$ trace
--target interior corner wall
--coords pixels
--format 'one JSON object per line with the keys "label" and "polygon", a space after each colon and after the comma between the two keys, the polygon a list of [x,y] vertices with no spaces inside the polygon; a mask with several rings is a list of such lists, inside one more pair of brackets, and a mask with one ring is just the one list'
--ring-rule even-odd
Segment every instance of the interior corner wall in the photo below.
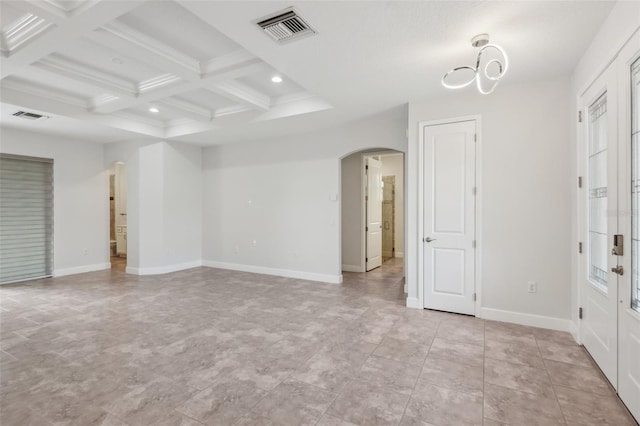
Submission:
{"label": "interior corner wall", "polygon": [[108,171],[103,162],[103,146],[90,141],[70,139],[21,130],[2,127],[0,131],[0,152],[4,153],[53,159],[54,190],[54,275],[58,276],[109,268],[109,202]]}
{"label": "interior corner wall", "polygon": [[[481,144],[479,196],[482,202],[479,246],[481,251],[480,267],[482,310],[480,316],[513,321],[544,323],[553,328],[568,329],[571,303],[571,198],[574,184],[570,169],[573,153],[569,129],[570,80],[566,77],[554,80],[499,86],[492,95],[483,96],[470,89],[458,94],[452,92],[446,97],[409,103],[409,153],[407,159],[408,235],[413,237],[408,243],[408,305],[420,303],[417,276],[419,264],[417,256],[421,236],[417,235],[418,223],[418,128],[421,121],[445,119],[479,114],[481,118]],[[537,281],[537,293],[527,293],[527,281]]]}
{"label": "interior corner wall", "polygon": [[341,221],[342,225],[341,230],[342,252],[342,270],[352,272],[364,272],[364,267],[363,260],[365,255],[361,240],[362,229],[366,226],[362,223],[363,213],[363,198],[362,153],[354,153],[342,159],[341,164]]}
{"label": "interior corner wall", "polygon": [[127,166],[128,220],[128,241],[127,272],[141,275],[165,273],[201,265],[202,253],[202,185],[201,148],[179,143],[160,141],[130,141],[105,145],[105,168],[115,161],[123,161]]}
{"label": "interior corner wall", "polygon": [[269,140],[221,145],[205,148],[203,158],[204,197],[203,254],[204,265],[329,282],[341,282],[341,249],[340,180],[341,158],[360,150],[375,148],[387,148],[406,152],[406,106],[362,120],[327,130]]}
{"label": "interior corner wall", "polygon": [[[569,106],[569,114],[573,117],[578,113],[578,100],[582,94],[588,87],[606,68],[614,59],[633,34],[640,31],[640,2],[623,2],[616,2],[614,7],[576,66],[571,81],[571,102]],[[578,312],[579,285],[578,280],[578,255],[576,250],[572,250],[571,263],[572,267],[571,282],[572,286],[571,309],[573,327],[572,331],[575,337],[580,340]],[[572,229],[572,246],[576,247],[580,239],[578,227],[578,191],[574,189],[572,196],[571,214],[574,219]],[[573,119],[570,123],[570,137],[573,144],[573,156],[571,165],[572,175],[575,179],[578,175],[577,159],[578,151],[577,121]]]}

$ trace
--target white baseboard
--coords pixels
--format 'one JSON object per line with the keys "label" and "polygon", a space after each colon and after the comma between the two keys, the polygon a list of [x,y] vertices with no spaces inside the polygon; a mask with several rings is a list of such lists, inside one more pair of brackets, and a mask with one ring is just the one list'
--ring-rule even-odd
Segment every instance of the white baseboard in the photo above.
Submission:
{"label": "white baseboard", "polygon": [[82,273],[93,272],[112,268],[110,263],[100,263],[98,264],[84,265],[82,266],[66,268],[58,269],[54,270],[53,276],[57,277],[78,274]]}
{"label": "white baseboard", "polygon": [[555,330],[569,332],[572,324],[571,320],[559,318],[516,312],[482,307],[479,317],[485,319],[511,323]]}
{"label": "white baseboard", "polygon": [[365,272],[360,265],[351,265],[343,264],[342,267],[342,271],[349,272],[356,272],[358,273]]}
{"label": "white baseboard", "polygon": [[334,275],[313,273],[307,272],[273,268],[251,265],[238,264],[206,260],[202,262],[204,266],[223,269],[246,272],[277,276],[315,281],[337,284],[342,283],[343,275]]}
{"label": "white baseboard", "polygon": [[196,261],[186,262],[183,263],[170,265],[155,267],[145,267],[141,268],[131,267],[127,266],[126,273],[138,275],[154,275],[170,273],[193,268],[203,266],[203,262],[200,260]]}
{"label": "white baseboard", "polygon": [[570,327],[570,332],[577,343],[582,344],[581,339],[579,328],[579,325],[572,321]]}
{"label": "white baseboard", "polygon": [[398,258],[402,258],[404,257],[404,253],[402,252],[395,252],[394,255],[394,257]]}
{"label": "white baseboard", "polygon": [[407,308],[420,309],[423,307],[421,306],[420,305],[419,300],[418,298],[408,297],[407,296],[406,302],[406,306]]}

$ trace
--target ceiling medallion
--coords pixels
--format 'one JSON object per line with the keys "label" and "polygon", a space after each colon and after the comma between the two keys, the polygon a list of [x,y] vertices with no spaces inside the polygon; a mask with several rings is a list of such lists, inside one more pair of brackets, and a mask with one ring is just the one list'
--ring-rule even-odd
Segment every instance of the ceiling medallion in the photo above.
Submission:
{"label": "ceiling medallion", "polygon": [[[489,34],[480,34],[472,38],[471,43],[473,47],[479,48],[477,55],[475,67],[469,66],[462,66],[454,68],[445,74],[442,78],[442,82],[443,86],[449,89],[458,89],[466,87],[470,85],[475,81],[479,92],[486,95],[492,93],[501,79],[506,74],[508,67],[508,59],[506,54],[500,46],[493,44],[489,44]],[[451,76],[463,74],[466,71],[472,74],[471,78],[461,83],[448,83],[447,80],[451,81]]]}

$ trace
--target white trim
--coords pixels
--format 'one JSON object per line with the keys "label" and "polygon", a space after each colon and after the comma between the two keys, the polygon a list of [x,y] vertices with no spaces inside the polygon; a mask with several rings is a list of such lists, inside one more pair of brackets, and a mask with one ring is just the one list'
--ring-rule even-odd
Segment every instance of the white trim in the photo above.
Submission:
{"label": "white trim", "polygon": [[570,329],[569,331],[574,339],[578,344],[582,344],[580,332],[580,326],[575,323],[575,322],[570,320]]}
{"label": "white trim", "polygon": [[406,308],[422,309],[423,307],[421,303],[419,298],[407,297],[406,304]]}
{"label": "white trim", "polygon": [[516,312],[490,308],[481,308],[480,313],[480,318],[487,320],[491,320],[511,323],[523,325],[568,332],[572,331],[572,321],[567,319]]}
{"label": "white trim", "polygon": [[342,267],[342,271],[349,272],[356,272],[358,273],[365,272],[360,265],[351,265],[343,264]]}
{"label": "white trim", "polygon": [[127,267],[126,269],[126,273],[140,275],[153,275],[170,273],[193,268],[203,266],[203,262],[200,260],[196,261],[186,262],[183,263],[170,265],[155,267],[143,267],[145,268]]}
{"label": "white trim", "polygon": [[342,275],[337,275],[323,274],[274,268],[252,265],[248,265],[208,260],[202,261],[202,265],[207,267],[223,269],[246,272],[277,276],[323,282],[337,284],[341,284],[343,279]]}
{"label": "white trim", "polygon": [[482,276],[481,272],[482,260],[481,254],[482,240],[482,196],[483,192],[482,179],[482,116],[478,114],[445,119],[422,121],[418,123],[418,171],[417,187],[418,191],[417,204],[417,234],[418,242],[416,263],[417,269],[416,298],[418,302],[416,306],[409,306],[415,303],[407,298],[407,307],[412,307],[420,309],[424,309],[424,281],[423,277],[424,265],[424,247],[422,243],[422,237],[424,233],[424,224],[420,218],[424,217],[424,129],[431,126],[471,121],[475,121],[477,138],[475,144],[475,186],[477,190],[475,198],[475,232],[476,236],[475,261],[475,288],[476,298],[474,310],[477,317],[482,309]]}
{"label": "white trim", "polygon": [[106,270],[111,268],[111,263],[101,263],[97,264],[93,264],[74,267],[59,269],[54,270],[53,276],[58,277],[77,274],[97,271]]}

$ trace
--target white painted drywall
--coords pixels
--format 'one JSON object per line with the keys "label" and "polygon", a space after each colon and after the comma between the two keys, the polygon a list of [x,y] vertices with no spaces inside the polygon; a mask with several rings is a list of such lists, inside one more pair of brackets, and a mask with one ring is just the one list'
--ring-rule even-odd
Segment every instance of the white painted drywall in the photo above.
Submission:
{"label": "white painted drywall", "polygon": [[202,254],[202,148],[174,142],[151,142],[143,140],[105,145],[105,167],[117,160],[127,164],[128,221],[128,248],[127,271],[132,273],[147,274],[163,273],[195,266],[201,264]]}
{"label": "white painted drywall", "polygon": [[364,264],[363,260],[365,255],[362,240],[362,230],[364,226],[362,222],[363,198],[362,157],[362,153],[354,153],[342,159],[341,164],[341,220],[342,228],[341,232],[342,248],[342,270],[352,272],[364,272]]}
{"label": "white painted drywall", "polygon": [[80,140],[76,140],[3,127],[0,131],[0,152],[19,155],[49,158],[54,159],[54,273],[60,275],[102,269],[109,267],[109,192],[108,169],[104,167],[102,145]]}
{"label": "white painted drywall", "polygon": [[[417,252],[421,236],[417,235],[418,211],[417,201],[418,151],[418,122],[480,114],[482,126],[481,137],[482,155],[479,159],[481,170],[481,182],[478,190],[482,201],[479,245],[483,256],[480,260],[482,286],[481,301],[484,309],[535,315],[556,319],[556,324],[569,323],[571,302],[571,231],[572,227],[571,202],[573,183],[570,166],[573,152],[569,129],[570,82],[568,78],[515,85],[500,85],[492,95],[482,96],[472,88],[443,98],[412,102],[409,106],[409,153],[407,159],[408,235],[413,237],[408,243],[408,304],[418,301]],[[533,294],[527,292],[527,283],[530,279],[538,282],[538,292]]]}
{"label": "white painted drywall", "polygon": [[303,135],[292,135],[282,139],[216,146],[204,149],[204,223],[203,258],[208,265],[294,276],[336,282],[340,280],[342,266],[341,245],[340,186],[341,158],[353,152],[374,148],[388,148],[406,152],[406,108],[402,107],[345,126]]}
{"label": "white painted drywall", "polygon": [[[575,68],[571,81],[571,100],[569,112],[571,118],[570,127],[573,154],[570,165],[574,182],[578,175],[577,160],[578,152],[577,121],[578,101],[580,97],[594,80],[599,76],[614,59],[618,53],[633,34],[640,30],[640,2],[617,2]],[[571,252],[571,282],[572,286],[571,305],[572,331],[575,337],[579,339],[578,298],[579,300],[578,263],[578,253],[574,248]],[[571,195],[571,213],[574,220],[572,226],[572,247],[576,247],[579,241],[577,201],[578,191],[574,189]]]}
{"label": "white painted drywall", "polygon": [[395,176],[395,200],[394,205],[395,209],[394,226],[394,245],[396,257],[404,257],[404,170],[403,163],[404,159],[402,154],[386,155],[381,156],[382,166],[382,172],[383,176]]}

